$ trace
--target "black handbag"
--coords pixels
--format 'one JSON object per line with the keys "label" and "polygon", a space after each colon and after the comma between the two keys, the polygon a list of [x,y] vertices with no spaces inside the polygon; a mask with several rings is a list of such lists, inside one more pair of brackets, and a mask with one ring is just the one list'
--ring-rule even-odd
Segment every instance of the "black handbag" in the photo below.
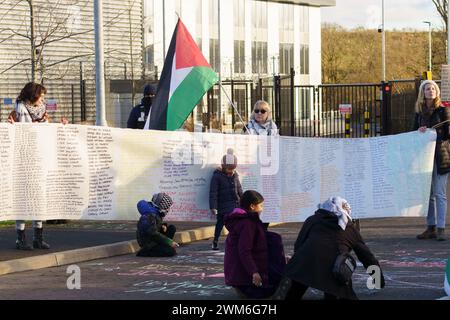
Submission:
{"label": "black handbag", "polygon": [[354,258],[348,253],[342,253],[337,256],[333,268],[332,273],[336,280],[342,285],[346,285],[350,282],[353,273],[356,268],[356,262]]}

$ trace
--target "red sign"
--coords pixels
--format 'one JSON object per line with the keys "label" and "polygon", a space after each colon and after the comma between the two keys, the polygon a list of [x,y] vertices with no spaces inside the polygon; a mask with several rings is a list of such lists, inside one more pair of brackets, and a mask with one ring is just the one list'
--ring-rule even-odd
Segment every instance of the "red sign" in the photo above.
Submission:
{"label": "red sign", "polygon": [[46,104],[46,108],[47,110],[51,110],[53,111],[57,110],[57,100],[55,99],[51,99],[47,100]]}
{"label": "red sign", "polygon": [[350,104],[340,104],[339,106],[339,110],[341,114],[352,114],[352,105]]}

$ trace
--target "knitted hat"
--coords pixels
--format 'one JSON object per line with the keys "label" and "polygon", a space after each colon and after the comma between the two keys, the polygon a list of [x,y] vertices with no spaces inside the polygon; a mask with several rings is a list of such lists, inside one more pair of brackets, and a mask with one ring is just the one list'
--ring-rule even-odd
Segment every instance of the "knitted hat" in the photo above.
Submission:
{"label": "knitted hat", "polygon": [[221,161],[222,167],[234,170],[237,166],[237,158],[234,154],[234,150],[231,148],[230,147],[227,151],[227,154],[222,157],[222,163]]}
{"label": "knitted hat", "polygon": [[145,96],[156,95],[157,88],[156,85],[152,84],[149,84],[145,86],[144,89],[143,95]]}
{"label": "knitted hat", "polygon": [[173,203],[173,201],[170,196],[165,193],[156,193],[158,194],[154,194],[151,201],[156,206],[163,212],[167,212],[169,210]]}

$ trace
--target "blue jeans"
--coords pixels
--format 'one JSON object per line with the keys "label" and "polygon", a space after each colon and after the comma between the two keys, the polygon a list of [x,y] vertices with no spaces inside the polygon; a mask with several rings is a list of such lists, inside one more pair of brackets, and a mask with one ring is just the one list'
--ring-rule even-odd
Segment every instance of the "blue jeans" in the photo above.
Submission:
{"label": "blue jeans", "polygon": [[447,190],[447,185],[448,173],[441,175],[437,173],[437,167],[435,162],[433,169],[430,200],[427,218],[427,226],[433,226],[437,225],[438,228],[445,228],[445,223],[447,211],[447,198],[446,194]]}

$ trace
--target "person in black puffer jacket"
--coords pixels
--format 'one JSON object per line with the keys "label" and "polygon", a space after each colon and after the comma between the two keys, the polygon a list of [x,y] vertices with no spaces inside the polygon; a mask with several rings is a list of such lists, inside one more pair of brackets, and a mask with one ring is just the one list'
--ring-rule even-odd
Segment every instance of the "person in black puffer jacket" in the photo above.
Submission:
{"label": "person in black puffer jacket", "polygon": [[445,228],[445,221],[447,210],[447,181],[450,170],[450,158],[448,154],[442,152],[441,147],[443,143],[448,143],[449,135],[449,123],[445,121],[450,120],[450,108],[443,106],[440,99],[440,90],[438,85],[434,81],[428,80],[421,84],[418,97],[415,108],[416,113],[414,124],[414,130],[418,130],[423,133],[429,128],[435,127],[437,135],[434,164],[432,178],[432,184],[427,219],[427,229],[416,237],[419,239],[437,239],[439,242],[445,240],[444,234]]}
{"label": "person in black puffer jacket", "polygon": [[351,208],[347,201],[339,196],[330,198],[320,205],[317,211],[305,221],[300,231],[294,246],[294,253],[287,265],[279,287],[273,298],[277,300],[300,300],[309,287],[314,288],[323,292],[325,300],[345,299],[356,300],[357,296],[353,289],[351,278],[347,283],[342,283],[333,272],[335,261],[340,254],[349,254],[353,251],[366,269],[370,267],[377,273],[371,273],[374,289],[380,289],[385,287],[385,280],[379,262],[365,243],[361,235],[352,222]]}
{"label": "person in black puffer jacket", "polygon": [[221,169],[217,169],[213,174],[210,185],[210,192],[209,199],[211,214],[215,216],[217,220],[215,229],[214,238],[212,245],[212,250],[218,250],[218,240],[222,231],[224,223],[224,215],[229,213],[239,206],[240,199],[243,193],[242,187],[240,182],[238,173],[235,170],[237,166],[237,158],[234,154],[233,149],[228,149],[227,154],[223,156],[222,161]]}
{"label": "person in black puffer jacket", "polygon": [[137,252],[137,256],[154,257],[168,257],[176,255],[176,251],[175,248],[179,246],[173,239],[176,231],[175,226],[163,223],[163,219],[169,210],[173,203],[173,202],[170,196],[164,193],[158,193],[153,196],[151,202],[144,200],[139,201],[137,205],[138,210],[141,216],[137,224],[137,229],[136,233],[137,241],[141,249]]}

